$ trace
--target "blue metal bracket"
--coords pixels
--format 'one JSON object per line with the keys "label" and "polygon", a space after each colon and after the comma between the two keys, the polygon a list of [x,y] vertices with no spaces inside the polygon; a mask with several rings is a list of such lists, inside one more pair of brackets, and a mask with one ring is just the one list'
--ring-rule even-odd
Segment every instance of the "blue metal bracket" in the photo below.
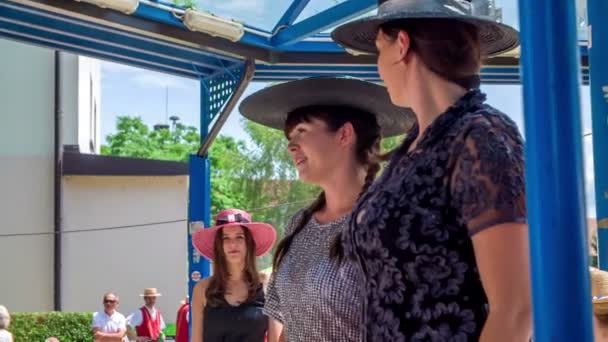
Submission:
{"label": "blue metal bracket", "polygon": [[526,178],[531,260],[531,269],[534,327],[534,340],[538,342],[569,342],[574,341],[589,342],[593,340],[588,262],[588,252],[586,235],[579,93],[579,65],[575,18],[575,3],[568,0],[519,0],[519,15],[521,28],[522,62],[526,143]]}
{"label": "blue metal bracket", "polygon": [[608,2],[604,0],[588,0],[587,4],[590,35],[589,57],[590,69],[590,87],[592,111],[592,123],[595,179],[596,215],[598,222],[598,249],[599,265],[601,269],[608,270],[608,142],[608,28],[605,22],[608,11]]}
{"label": "blue metal bracket", "polygon": [[[238,86],[239,81],[242,76],[244,68],[244,64],[241,64],[224,69],[223,71],[201,78],[201,91],[206,90],[206,94],[200,94],[207,96],[205,103],[208,107],[205,112],[202,112],[201,115],[208,115],[205,119],[201,118],[201,130],[203,124],[207,122],[207,129],[210,129],[209,124],[211,124]],[[201,138],[204,139],[205,138],[201,133]]]}
{"label": "blue metal bracket", "polygon": [[271,38],[271,46],[282,46],[295,43],[331,27],[347,21],[360,15],[364,14],[377,6],[377,0],[349,0],[315,15],[289,27],[279,31],[276,35]]}

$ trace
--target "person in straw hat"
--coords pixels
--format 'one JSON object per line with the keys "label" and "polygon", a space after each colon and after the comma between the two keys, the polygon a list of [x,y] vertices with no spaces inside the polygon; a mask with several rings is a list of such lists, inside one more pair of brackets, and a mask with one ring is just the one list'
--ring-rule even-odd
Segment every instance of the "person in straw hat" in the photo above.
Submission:
{"label": "person in straw hat", "polygon": [[[485,95],[479,90],[481,59],[508,51],[518,46],[518,32],[511,27],[487,18],[473,16],[470,0],[380,0],[377,14],[341,25],[332,32],[333,39],[339,44],[350,49],[376,54],[379,73],[394,104],[413,109],[417,122],[392,157],[382,176],[357,203],[343,240],[343,248],[364,269],[364,334],[368,341],[439,341],[528,342],[531,336],[531,312],[528,241],[524,180],[523,141],[516,124],[503,113],[485,103]],[[363,97],[367,94],[352,94]]]}
{"label": "person in straw hat", "polygon": [[249,213],[238,209],[226,209],[216,215],[215,226],[197,231],[192,237],[192,244],[202,256],[213,261],[213,275],[200,281],[194,286],[191,304],[192,323],[191,342],[212,341],[237,342],[260,342],[264,341],[268,325],[268,317],[261,311],[265,301],[264,288],[266,276],[258,270],[256,258],[270,252],[276,239],[276,231],[271,225],[253,221]]}
{"label": "person in straw hat", "polygon": [[162,333],[166,326],[161,313],[155,306],[157,298],[163,295],[155,288],[146,288],[140,296],[144,298],[145,305],[140,308],[127,317],[127,325],[130,327],[129,332],[130,338],[135,338],[136,341],[148,342],[149,341],[158,341],[159,337],[164,340]]}
{"label": "person in straw hat", "polygon": [[[339,240],[355,202],[373,181],[380,168],[381,159],[380,143],[382,136],[402,135],[413,122],[413,113],[392,104],[384,88],[380,85],[351,78],[315,77],[274,85],[249,96],[241,103],[240,111],[247,118],[269,127],[283,130],[288,141],[288,151],[302,181],[319,186],[323,191],[311,205],[297,212],[287,224],[284,237],[275,250],[273,270],[264,311],[271,319],[268,341],[273,342],[285,337],[289,341],[360,341],[362,316],[359,286],[363,280],[357,268],[350,261],[339,265],[330,258],[332,245],[340,247]],[[335,248],[333,253],[338,259],[342,253]]]}

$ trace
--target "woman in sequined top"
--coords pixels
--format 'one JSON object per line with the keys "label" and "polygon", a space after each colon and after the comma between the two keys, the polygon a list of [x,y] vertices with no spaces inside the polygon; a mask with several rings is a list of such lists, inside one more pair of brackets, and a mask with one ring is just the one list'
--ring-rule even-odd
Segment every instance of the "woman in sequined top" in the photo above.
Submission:
{"label": "woman in sequined top", "polygon": [[270,317],[269,342],[285,339],[289,341],[361,341],[361,298],[357,288],[362,279],[358,270],[349,263],[337,264],[330,259],[330,247],[344,228],[355,201],[374,178],[379,168],[379,145],[381,136],[403,133],[408,122],[412,122],[412,114],[392,104],[383,87],[359,80],[342,78],[312,78],[272,86],[252,95],[243,102],[240,109],[245,116],[255,121],[274,128],[283,129],[289,142],[288,149],[302,181],[319,186],[323,191],[317,200],[309,207],[298,212],[287,226],[284,239],[278,244],[274,260],[274,272],[269,285],[264,312]]}
{"label": "woman in sequined top", "polygon": [[471,15],[470,2],[462,0],[383,0],[376,16],[345,24],[334,31],[333,36],[342,46],[378,54],[378,70],[394,104],[413,109],[417,122],[401,146],[395,151],[385,171],[356,204],[348,230],[343,236],[343,247],[347,255],[356,260],[364,274],[364,335],[368,341],[443,341],[528,342],[531,335],[531,317],[528,240],[524,180],[523,142],[516,126],[505,114],[485,103],[485,96],[479,89],[481,59],[517,47],[517,32],[508,26]]}

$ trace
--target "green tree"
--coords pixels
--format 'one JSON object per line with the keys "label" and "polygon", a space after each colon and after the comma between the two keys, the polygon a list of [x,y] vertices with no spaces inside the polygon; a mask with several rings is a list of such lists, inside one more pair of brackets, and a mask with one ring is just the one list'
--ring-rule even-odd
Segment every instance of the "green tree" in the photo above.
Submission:
{"label": "green tree", "polygon": [[195,0],[173,0],[173,4],[177,6],[188,9],[195,9],[197,6],[197,1]]}
{"label": "green tree", "polygon": [[383,153],[384,152],[389,152],[393,150],[399,146],[403,141],[405,137],[405,135],[398,135],[400,136],[396,136],[383,139],[381,144]]}
{"label": "green tree", "polygon": [[[209,152],[211,167],[211,209],[212,215],[225,208],[240,208],[250,211],[256,221],[268,222],[276,227],[280,237],[289,218],[299,209],[307,205],[320,192],[317,188],[298,181],[296,171],[287,152],[287,141],[281,131],[275,130],[245,120],[241,123],[252,143],[249,147],[244,141],[225,136],[219,136],[212,145]],[[200,137],[195,127],[177,124],[175,130],[164,129],[150,130],[139,117],[120,116],[117,120],[116,133],[107,136],[108,146],[102,146],[102,154],[164,160],[186,161],[189,155],[196,152],[199,146]],[[270,266],[270,256],[260,260],[260,267]]]}
{"label": "green tree", "polygon": [[212,205],[211,212],[216,213],[225,208],[247,208],[246,195],[243,191],[244,183],[244,177],[247,177],[245,167],[248,162],[247,150],[244,141],[225,136],[218,136],[210,148],[209,156],[211,167],[211,201]]}
{"label": "green tree", "polygon": [[[187,161],[190,154],[196,153],[200,143],[200,136],[195,127],[177,123],[174,130],[165,129],[151,130],[145,125],[140,117],[119,116],[117,120],[116,133],[106,136],[108,145],[101,148],[101,154],[110,155],[162,160]],[[245,143],[230,137],[219,136],[212,146],[209,154],[211,165],[211,179],[212,189],[211,193],[212,207],[212,212],[217,212],[220,208],[239,207],[245,206],[244,197],[241,191],[237,191],[241,177],[244,177],[242,165],[246,164],[247,157]]]}
{"label": "green tree", "polygon": [[[291,216],[298,210],[308,205],[320,192],[319,188],[302,182],[297,179],[297,172],[287,151],[287,142],[282,131],[271,129],[244,119],[241,123],[251,143],[247,145],[246,141],[220,135],[214,142],[209,151],[211,167],[211,209],[212,215],[225,208],[239,208],[249,211],[255,220],[270,223],[277,229],[279,237],[283,236],[284,228]],[[176,124],[174,130],[165,129],[153,130],[147,127],[139,117],[120,116],[117,121],[116,133],[107,136],[108,146],[102,146],[102,154],[164,160],[187,161],[189,155],[197,152],[200,141],[200,136],[195,127]],[[390,151],[402,142],[403,136],[382,140],[383,151]],[[270,266],[270,255],[260,260],[260,267]]]}
{"label": "green tree", "polygon": [[189,155],[196,152],[199,145],[200,137],[195,127],[185,125],[177,123],[174,130],[165,129],[155,130],[151,130],[145,125],[140,117],[119,116],[117,120],[116,133],[107,136],[106,138],[108,145],[101,148],[102,154],[150,159],[167,160],[186,161]]}

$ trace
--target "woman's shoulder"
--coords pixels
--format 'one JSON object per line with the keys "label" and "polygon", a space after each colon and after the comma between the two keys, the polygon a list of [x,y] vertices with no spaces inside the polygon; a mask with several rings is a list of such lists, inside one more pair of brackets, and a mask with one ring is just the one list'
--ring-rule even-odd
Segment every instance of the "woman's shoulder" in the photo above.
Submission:
{"label": "woman's shoulder", "polygon": [[201,291],[204,293],[209,286],[211,279],[211,277],[207,277],[199,281],[194,287],[193,291]]}
{"label": "woman's shoulder", "polygon": [[303,208],[297,211],[294,215],[292,215],[287,224],[284,231],[284,236],[287,236],[293,233],[296,227],[303,217],[305,209]]}
{"label": "woman's shoulder", "polygon": [[464,124],[468,130],[485,130],[489,129],[513,132],[519,134],[519,130],[517,124],[506,114],[490,105],[486,104],[476,110],[466,114],[463,117]]}

